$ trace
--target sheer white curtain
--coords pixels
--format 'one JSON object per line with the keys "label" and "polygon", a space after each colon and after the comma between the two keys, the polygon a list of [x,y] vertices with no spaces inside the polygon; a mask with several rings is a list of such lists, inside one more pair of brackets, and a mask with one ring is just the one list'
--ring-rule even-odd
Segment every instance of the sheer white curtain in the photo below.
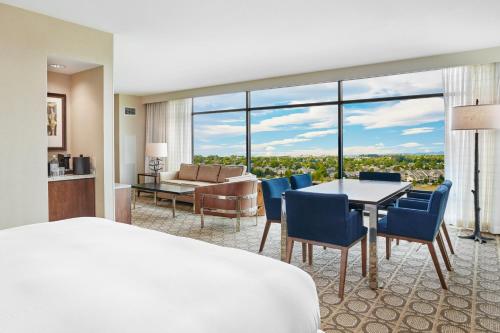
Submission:
{"label": "sheer white curtain", "polygon": [[192,157],[192,115],[192,98],[187,99],[173,100],[168,102],[167,127],[168,158],[167,171],[174,171],[179,170],[181,163],[191,163]]}
{"label": "sheer white curtain", "polygon": [[[474,220],[473,199],[471,191],[473,187],[474,165],[474,131],[451,131],[451,113],[454,106],[475,104],[476,98],[482,104],[498,103],[500,94],[499,75],[498,71],[500,67],[495,64],[448,68],[443,70],[445,113],[445,174],[447,178],[453,181],[453,185],[448,204],[446,215],[446,221],[461,227],[472,228]],[[495,169],[496,131],[480,131],[479,137],[480,199],[480,206],[481,230],[486,231],[495,231],[494,214],[495,198],[499,197],[495,190],[494,181]]]}
{"label": "sheer white curtain", "polygon": [[[192,158],[192,145],[191,141],[192,137],[191,115],[192,109],[192,99],[182,99],[165,102],[146,104],[146,142],[167,142],[168,146],[168,157],[163,160],[164,164],[164,171],[175,171],[179,169],[181,163],[190,163]],[[145,160],[146,170],[149,170],[149,159],[146,155]]]}

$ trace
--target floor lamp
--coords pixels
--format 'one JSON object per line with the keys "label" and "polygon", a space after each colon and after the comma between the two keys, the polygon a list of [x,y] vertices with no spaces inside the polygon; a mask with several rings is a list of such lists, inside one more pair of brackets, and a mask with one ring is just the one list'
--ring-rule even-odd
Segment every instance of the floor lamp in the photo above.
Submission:
{"label": "floor lamp", "polygon": [[468,236],[460,236],[461,238],[470,239],[483,243],[491,239],[481,236],[480,227],[479,187],[479,157],[478,144],[479,130],[489,130],[500,129],[500,105],[491,104],[479,105],[479,101],[477,99],[475,105],[461,106],[454,107],[452,111],[452,130],[475,130],[474,157],[474,188],[472,191],[474,199],[474,230],[472,235]]}

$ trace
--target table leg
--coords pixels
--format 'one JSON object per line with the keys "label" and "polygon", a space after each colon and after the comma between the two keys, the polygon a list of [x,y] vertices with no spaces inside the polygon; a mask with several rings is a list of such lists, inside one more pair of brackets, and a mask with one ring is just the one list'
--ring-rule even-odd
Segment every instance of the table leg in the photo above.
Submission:
{"label": "table leg", "polygon": [[136,202],[138,193],[137,189],[133,189],[133,209],[137,208],[136,207]]}
{"label": "table leg", "polygon": [[173,194],[172,199],[172,208],[173,218],[175,218],[176,210],[176,196],[177,195]]}
{"label": "table leg", "polygon": [[377,218],[378,210],[376,205],[365,204],[365,210],[369,212],[368,246],[369,248],[369,285],[371,289],[378,289],[377,269],[378,271],[377,265],[378,261],[377,252]]}
{"label": "table leg", "polygon": [[282,261],[286,261],[287,245],[287,234],[286,209],[285,198],[283,194],[282,198],[281,213],[281,259]]}
{"label": "table leg", "polygon": [[157,205],[157,192],[155,192],[157,191],[153,192],[154,198],[154,204]]}

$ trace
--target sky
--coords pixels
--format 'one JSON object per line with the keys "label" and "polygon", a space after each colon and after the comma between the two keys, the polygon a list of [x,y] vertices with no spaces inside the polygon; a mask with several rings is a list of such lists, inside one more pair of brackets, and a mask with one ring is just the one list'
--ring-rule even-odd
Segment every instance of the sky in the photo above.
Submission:
{"label": "sky", "polygon": [[[353,156],[363,154],[440,153],[444,150],[444,106],[442,98],[419,99],[372,103],[344,104],[344,154]],[[276,156],[337,155],[337,126],[338,116],[337,105],[331,106],[293,107],[282,109],[251,111],[252,156]],[[199,114],[194,116],[194,155],[245,155],[245,111],[215,114]],[[348,81],[344,81],[343,90],[343,99],[348,100],[434,93],[442,92],[441,71],[423,72]],[[324,83],[312,85],[264,90],[251,92],[251,106],[258,107],[330,101],[337,101],[337,83]],[[231,94],[194,98],[194,112],[200,112],[241,108],[245,108],[245,93]]]}

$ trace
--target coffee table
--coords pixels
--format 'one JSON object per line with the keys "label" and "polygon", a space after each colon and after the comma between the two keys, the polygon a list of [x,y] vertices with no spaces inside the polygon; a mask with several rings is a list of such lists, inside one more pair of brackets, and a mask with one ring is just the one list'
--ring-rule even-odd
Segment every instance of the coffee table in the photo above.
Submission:
{"label": "coffee table", "polygon": [[134,190],[133,203],[133,208],[135,209],[137,194],[139,191],[144,192],[149,192],[153,193],[155,206],[157,202],[157,193],[167,193],[172,195],[172,210],[173,216],[175,219],[176,207],[176,197],[179,195],[190,195],[194,193],[195,187],[183,185],[164,184],[158,183],[143,183],[131,185]]}

